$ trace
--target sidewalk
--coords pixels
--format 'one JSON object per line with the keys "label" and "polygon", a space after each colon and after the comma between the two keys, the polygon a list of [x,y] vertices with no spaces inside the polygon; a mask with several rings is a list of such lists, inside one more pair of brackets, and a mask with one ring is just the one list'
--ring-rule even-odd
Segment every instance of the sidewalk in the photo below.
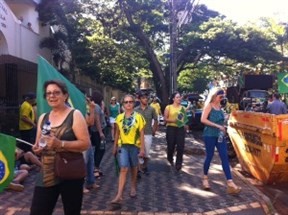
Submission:
{"label": "sidewalk", "polygon": [[[151,153],[151,159],[149,168],[150,176],[143,175],[138,184],[137,198],[133,199],[129,198],[129,184],[127,184],[124,196],[124,202],[122,208],[115,210],[109,203],[113,198],[116,193],[118,182],[115,172],[111,151],[112,143],[108,143],[106,153],[102,162],[102,169],[105,175],[97,182],[101,187],[84,195],[83,207],[82,214],[142,214],[157,214],[162,215],[170,213],[179,214],[205,214],[210,215],[217,214],[250,215],[248,214],[259,215],[267,214],[268,209],[267,202],[264,202],[260,192],[258,192],[251,186],[238,174],[233,174],[235,183],[242,187],[242,191],[239,195],[233,196],[226,194],[225,179],[217,152],[216,152],[209,173],[212,191],[204,191],[201,187],[202,170],[204,159],[204,152],[203,143],[188,136],[186,139],[186,153],[184,157],[184,163],[182,171],[178,173],[172,168],[168,164],[166,160],[166,151],[165,133],[159,132],[154,142]],[[33,172],[25,183],[25,190],[20,193],[6,191],[0,194],[0,215],[25,215],[29,214],[29,209],[31,202],[34,184],[35,174]],[[58,215],[63,214],[61,201],[58,201],[56,210],[54,214]]]}

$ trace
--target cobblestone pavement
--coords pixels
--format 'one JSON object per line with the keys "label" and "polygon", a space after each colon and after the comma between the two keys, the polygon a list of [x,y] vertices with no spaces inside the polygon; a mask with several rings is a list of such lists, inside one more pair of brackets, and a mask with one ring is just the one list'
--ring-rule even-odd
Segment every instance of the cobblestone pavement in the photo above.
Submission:
{"label": "cobblestone pavement", "polygon": [[[129,191],[130,183],[126,185],[123,204],[121,208],[114,208],[109,204],[116,193],[118,183],[111,151],[112,143],[107,143],[107,150],[102,162],[102,169],[105,175],[96,181],[101,187],[91,191],[84,195],[82,214],[141,214],[145,215],[152,214],[157,214],[162,215],[170,213],[177,214],[205,214],[209,215],[218,214],[249,214],[258,215],[266,214],[269,209],[257,192],[242,179],[238,174],[234,174],[234,180],[236,184],[242,187],[242,191],[240,195],[233,196],[226,194],[225,178],[222,169],[218,155],[216,152],[209,173],[212,191],[205,191],[201,189],[201,182],[202,168],[204,160],[204,154],[203,143],[194,139],[191,135],[186,138],[186,152],[184,158],[184,165],[182,171],[179,173],[169,166],[166,160],[166,148],[165,135],[163,132],[159,132],[154,140],[151,152],[151,160],[149,166],[150,175],[142,175],[142,179],[138,180],[137,197],[133,199],[129,197]],[[0,214],[11,215],[15,214],[24,215],[29,214],[29,209],[32,197],[35,175],[33,171],[25,183],[25,190],[19,193],[6,191],[0,194]],[[61,201],[59,200],[54,214],[58,215],[63,214]]]}

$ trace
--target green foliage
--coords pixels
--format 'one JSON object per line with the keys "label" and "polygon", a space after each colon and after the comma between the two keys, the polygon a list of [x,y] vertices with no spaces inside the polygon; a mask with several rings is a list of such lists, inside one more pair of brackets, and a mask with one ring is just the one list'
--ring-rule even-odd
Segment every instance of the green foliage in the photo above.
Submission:
{"label": "green foliage", "polygon": [[[58,31],[52,37],[42,41],[42,47],[48,47],[53,51],[55,60],[59,65],[69,62],[71,68],[76,68],[87,74],[98,82],[119,88],[127,91],[131,91],[136,87],[132,84],[140,77],[148,77],[152,75],[158,96],[164,101],[168,101],[168,94],[170,86],[170,52],[169,48],[170,26],[170,16],[171,8],[168,0],[84,0],[80,2],[76,0],[43,0],[39,7],[40,21],[58,27]],[[209,81],[216,76],[224,75],[231,78],[238,72],[242,70],[252,70],[257,68],[263,72],[272,72],[276,70],[276,63],[284,59],[287,49],[287,29],[268,19],[262,19],[262,26],[250,23],[244,26],[240,26],[222,16],[218,12],[210,10],[204,5],[192,5],[190,0],[176,0],[176,12],[182,11],[188,8],[192,8],[189,21],[178,26],[176,51],[177,57],[177,67],[179,90],[202,92]]]}

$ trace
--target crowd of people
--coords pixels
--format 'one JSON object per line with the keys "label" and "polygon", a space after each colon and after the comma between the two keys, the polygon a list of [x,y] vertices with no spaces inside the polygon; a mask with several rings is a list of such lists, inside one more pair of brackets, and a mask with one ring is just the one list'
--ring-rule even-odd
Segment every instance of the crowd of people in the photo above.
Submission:
{"label": "crowd of people", "polygon": [[[87,113],[84,117],[80,111],[72,108],[67,104],[69,93],[65,84],[58,80],[46,81],[43,87],[45,93],[44,97],[51,108],[50,112],[42,114],[36,123],[35,110],[33,106],[36,96],[30,93],[25,96],[24,101],[20,108],[20,126],[21,138],[29,142],[36,140],[32,148],[20,143],[16,155],[17,164],[15,168],[15,178],[7,188],[21,192],[24,188],[22,184],[31,169],[35,168],[38,172],[36,179],[31,208],[31,214],[52,214],[59,196],[61,197],[65,214],[80,214],[82,203],[83,195],[91,190],[100,188],[97,179],[104,177],[105,173],[101,168],[101,162],[106,150],[107,141],[111,141],[113,145],[111,159],[118,159],[120,170],[117,193],[110,204],[122,204],[124,188],[127,181],[128,171],[131,177],[129,196],[134,199],[137,195],[137,181],[139,177],[139,173],[149,175],[149,157],[150,149],[153,143],[153,139],[158,129],[159,118],[162,114],[161,107],[156,98],[152,98],[150,103],[150,96],[146,91],[141,91],[135,95],[126,94],[119,102],[113,95],[107,107],[104,103],[103,95],[98,91],[93,92],[91,96],[86,97]],[[223,171],[227,180],[227,194],[236,194],[240,193],[242,189],[233,182],[227,154],[227,147],[223,138],[219,141],[219,136],[227,133],[224,124],[225,119],[221,104],[226,92],[221,88],[215,86],[208,94],[203,110],[201,121],[205,126],[203,133],[206,154],[206,158],[203,167],[203,178],[202,183],[203,189],[207,190],[211,188],[209,183],[208,176],[209,169],[216,147],[221,158]],[[181,171],[183,164],[183,157],[185,145],[185,138],[187,131],[187,108],[181,105],[183,97],[178,91],[171,95],[169,104],[164,108],[163,116],[166,123],[167,161],[175,171]],[[55,158],[57,154],[62,152],[81,153],[85,161],[86,177],[63,179],[59,178],[55,165]],[[41,133],[47,120],[51,126],[51,132],[48,136]],[[282,109],[282,104],[270,103],[269,108],[271,112]],[[45,139],[46,146],[42,146],[38,143],[41,138]],[[33,137],[35,129],[37,134]]]}

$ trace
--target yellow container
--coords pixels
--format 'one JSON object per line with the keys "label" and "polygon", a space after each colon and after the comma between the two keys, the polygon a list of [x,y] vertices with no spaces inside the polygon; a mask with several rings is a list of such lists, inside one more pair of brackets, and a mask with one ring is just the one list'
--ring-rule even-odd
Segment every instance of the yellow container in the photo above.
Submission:
{"label": "yellow container", "polygon": [[288,182],[288,114],[281,115],[277,115],[265,113],[251,112],[239,111],[235,111],[230,114],[230,117],[228,123],[228,133],[240,163],[243,169],[251,173],[256,178],[266,184],[277,182]]}

